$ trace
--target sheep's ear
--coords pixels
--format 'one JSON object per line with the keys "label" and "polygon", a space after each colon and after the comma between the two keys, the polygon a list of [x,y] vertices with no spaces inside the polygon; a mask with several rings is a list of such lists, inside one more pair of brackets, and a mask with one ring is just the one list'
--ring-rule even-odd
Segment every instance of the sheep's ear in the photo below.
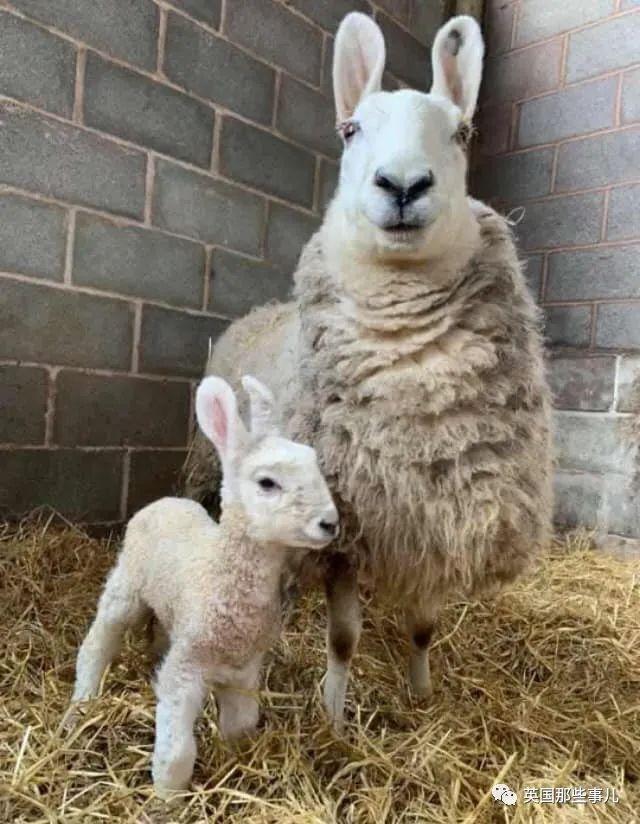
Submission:
{"label": "sheep's ear", "polygon": [[275,418],[275,400],[273,395],[267,387],[255,378],[246,374],[242,379],[242,384],[250,399],[250,428],[253,435],[263,436],[269,434],[274,434],[277,428]]}
{"label": "sheep's ear", "polygon": [[432,50],[433,82],[431,92],[448,98],[460,108],[465,121],[471,121],[476,106],[482,74],[482,64],[484,52],[484,44],[480,28],[477,22],[470,16],[463,15],[452,18],[437,33]]}
{"label": "sheep's ear", "polygon": [[380,90],[385,61],[385,46],[382,32],[373,19],[363,13],[353,12],[345,16],[336,33],[333,64],[333,84],[338,124],[351,117],[360,100],[369,94]]}
{"label": "sheep's ear", "polygon": [[238,414],[236,400],[233,390],[224,380],[218,377],[212,376],[204,379],[197,388],[196,397],[196,414],[199,426],[204,434],[214,445],[220,457],[224,472],[229,467],[237,455],[246,435],[246,431]]}

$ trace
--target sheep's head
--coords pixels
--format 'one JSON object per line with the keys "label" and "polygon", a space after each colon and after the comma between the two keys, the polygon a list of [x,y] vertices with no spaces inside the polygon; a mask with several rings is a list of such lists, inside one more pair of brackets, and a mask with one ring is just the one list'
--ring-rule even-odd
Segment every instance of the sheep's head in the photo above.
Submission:
{"label": "sheep's head", "polygon": [[338,128],[344,143],[338,190],[330,211],[349,227],[349,235],[368,253],[381,258],[426,259],[440,254],[458,227],[466,206],[466,141],[477,99],[481,76],[484,46],[479,26],[470,16],[460,16],[452,19],[438,31],[432,50],[433,84],[429,94],[407,89],[390,92],[380,91],[385,61],[385,46],[381,30],[369,16],[352,12],[343,19],[336,36],[333,70],[333,78]]}
{"label": "sheep's head", "polygon": [[229,385],[219,377],[207,377],[199,385],[196,396],[196,412],[200,428],[215,446],[220,458],[223,472],[222,491],[223,506],[238,504],[244,509],[251,537],[258,541],[289,547],[322,548],[338,535],[338,514],[319,466],[315,450],[307,446],[281,437],[275,418],[274,399],[268,388],[252,377],[246,375],[241,382],[250,399],[250,428],[246,429],[238,413],[235,395]]}

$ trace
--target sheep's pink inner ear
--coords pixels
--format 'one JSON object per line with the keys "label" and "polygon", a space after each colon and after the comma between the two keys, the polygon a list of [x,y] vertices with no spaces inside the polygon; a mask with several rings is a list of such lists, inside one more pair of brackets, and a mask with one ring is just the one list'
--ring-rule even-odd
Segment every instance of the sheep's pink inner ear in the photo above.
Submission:
{"label": "sheep's pink inner ear", "polygon": [[212,400],[211,414],[212,418],[212,427],[216,445],[223,454],[226,453],[228,445],[228,417],[223,405],[218,397],[214,397]]}

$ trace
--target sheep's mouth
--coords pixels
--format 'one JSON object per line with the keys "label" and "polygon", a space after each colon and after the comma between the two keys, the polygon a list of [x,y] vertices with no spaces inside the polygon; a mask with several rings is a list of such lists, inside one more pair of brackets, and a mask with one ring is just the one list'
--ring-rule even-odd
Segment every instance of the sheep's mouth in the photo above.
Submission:
{"label": "sheep's mouth", "polygon": [[423,228],[423,224],[421,223],[400,221],[399,222],[385,226],[385,231],[392,233],[412,233]]}

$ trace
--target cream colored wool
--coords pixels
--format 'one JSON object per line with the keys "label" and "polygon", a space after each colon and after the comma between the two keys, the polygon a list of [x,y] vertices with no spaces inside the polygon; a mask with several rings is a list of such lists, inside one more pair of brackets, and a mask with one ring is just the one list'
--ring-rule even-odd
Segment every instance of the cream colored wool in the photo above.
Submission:
{"label": "cream colored wool", "polygon": [[[507,222],[491,209],[475,201],[471,203],[479,232],[476,251],[459,269],[426,263],[389,270],[367,262],[364,278],[354,277],[355,264],[341,271],[330,209],[322,229],[307,243],[295,276],[297,303],[260,308],[232,325],[215,347],[207,371],[225,375],[233,385],[248,370],[274,387],[288,435],[314,446],[341,513],[342,548],[354,554],[380,594],[393,598],[442,599],[456,589],[470,593],[514,578],[549,537],[551,517],[550,399],[544,373],[539,313],[527,289]],[[219,481],[208,445],[197,437],[187,465],[187,494],[202,499],[213,493]]]}

